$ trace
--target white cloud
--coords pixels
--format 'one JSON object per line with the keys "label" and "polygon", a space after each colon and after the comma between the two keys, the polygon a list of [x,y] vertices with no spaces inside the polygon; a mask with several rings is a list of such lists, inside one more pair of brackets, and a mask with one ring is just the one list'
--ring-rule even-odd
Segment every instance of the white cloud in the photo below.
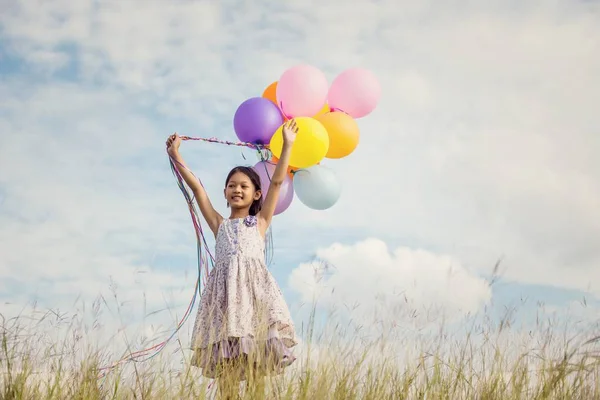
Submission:
{"label": "white cloud", "polygon": [[413,319],[418,325],[445,317],[454,320],[458,317],[478,311],[491,300],[492,292],[488,282],[464,268],[456,258],[446,255],[438,255],[424,250],[401,247],[391,251],[383,241],[376,239],[370,239],[351,245],[336,244],[317,250],[317,262],[302,264],[291,272],[288,285],[301,296],[301,301],[308,303],[317,302],[321,308],[336,310],[344,316],[358,318],[360,324],[368,325],[377,324],[381,321],[393,321],[397,324],[403,324]]}

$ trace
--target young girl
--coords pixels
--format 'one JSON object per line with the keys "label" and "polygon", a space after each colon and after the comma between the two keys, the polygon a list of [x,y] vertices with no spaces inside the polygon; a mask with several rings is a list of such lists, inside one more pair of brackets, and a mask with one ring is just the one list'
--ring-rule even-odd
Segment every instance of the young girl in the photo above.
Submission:
{"label": "young girl", "polygon": [[177,134],[170,136],[167,141],[168,152],[178,170],[192,191],[203,216],[216,238],[215,264],[208,277],[206,286],[201,298],[192,338],[193,357],[192,365],[201,368],[204,376],[219,379],[219,389],[226,398],[235,397],[241,380],[261,381],[261,377],[270,372],[279,373],[296,359],[290,350],[297,342],[293,323],[280,289],[265,265],[265,236],[272,219],[278,199],[280,188],[286,175],[292,146],[298,130],[295,121],[291,120],[283,128],[283,148],[263,204],[259,175],[250,167],[237,167],[231,170],[226,179],[224,195],[231,212],[228,218],[222,217],[213,207],[202,185],[186,166],[179,152],[181,140]]}

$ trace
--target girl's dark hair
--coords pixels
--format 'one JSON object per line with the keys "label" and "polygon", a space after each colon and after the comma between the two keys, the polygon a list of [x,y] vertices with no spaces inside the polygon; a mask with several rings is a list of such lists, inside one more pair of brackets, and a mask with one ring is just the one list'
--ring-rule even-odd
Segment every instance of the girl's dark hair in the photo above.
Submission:
{"label": "girl's dark hair", "polygon": [[[238,172],[242,173],[248,177],[253,185],[256,191],[261,191],[261,184],[260,177],[252,167],[242,166],[237,166],[230,171],[226,179],[225,186],[227,186],[231,178],[234,174]],[[258,214],[262,207],[262,195],[258,200],[254,200],[249,209],[249,214],[254,216]]]}

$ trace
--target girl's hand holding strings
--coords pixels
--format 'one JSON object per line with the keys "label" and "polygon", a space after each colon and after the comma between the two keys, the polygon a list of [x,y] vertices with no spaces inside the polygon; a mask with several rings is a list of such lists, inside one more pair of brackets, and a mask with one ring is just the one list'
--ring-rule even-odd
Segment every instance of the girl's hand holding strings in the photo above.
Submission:
{"label": "girl's hand holding strings", "polygon": [[181,137],[176,133],[168,137],[166,142],[167,150],[168,154],[172,157],[173,157],[178,154],[179,149],[181,142]]}
{"label": "girl's hand holding strings", "polygon": [[203,216],[216,237],[219,225],[223,218],[214,208],[211,203],[202,184],[186,165],[179,151],[182,140],[180,136],[176,133],[168,137],[166,144],[168,154],[174,162],[173,164],[191,190]]}

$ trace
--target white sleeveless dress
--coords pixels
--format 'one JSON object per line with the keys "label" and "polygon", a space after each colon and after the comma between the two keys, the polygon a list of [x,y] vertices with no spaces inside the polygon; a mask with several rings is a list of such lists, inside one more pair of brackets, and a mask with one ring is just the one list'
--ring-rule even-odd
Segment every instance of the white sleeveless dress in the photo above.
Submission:
{"label": "white sleeveless dress", "polygon": [[[249,357],[259,374],[280,373],[296,359],[290,349],[297,344],[293,322],[279,286],[267,268],[265,261],[265,242],[258,229],[256,217],[250,216],[242,219],[224,219],[219,227],[216,239],[215,265],[209,274],[205,288],[202,294],[192,336],[192,348],[194,352],[191,364],[202,369],[202,375],[212,378],[218,377],[219,367],[224,360]],[[241,379],[246,379],[246,372],[242,371]]]}

